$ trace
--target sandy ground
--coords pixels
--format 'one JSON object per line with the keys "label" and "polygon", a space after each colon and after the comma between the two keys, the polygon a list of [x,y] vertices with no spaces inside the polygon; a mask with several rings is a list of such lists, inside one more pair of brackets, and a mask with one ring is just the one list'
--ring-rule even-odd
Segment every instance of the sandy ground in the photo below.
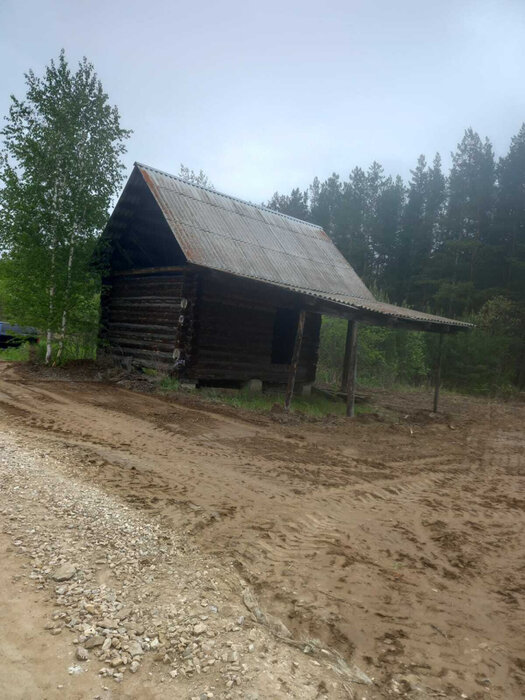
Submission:
{"label": "sandy ground", "polygon": [[[445,396],[440,416],[429,414],[427,395],[374,393],[380,416],[318,421],[286,421],[280,416],[256,417],[190,399],[168,399],[98,382],[29,373],[7,363],[0,366],[0,429],[22,449],[45,454],[64,468],[79,487],[95,484],[104,494],[129,507],[158,526],[190,541],[195,550],[233,573],[255,593],[262,609],[283,621],[297,643],[297,654],[310,640],[362,670],[374,683],[370,686],[351,682],[337,685],[322,659],[314,671],[327,679],[318,686],[318,697],[519,699],[525,697],[525,406]],[[22,560],[6,534],[1,535],[0,680],[2,698],[96,697],[102,685],[95,672],[68,681],[67,670],[74,649],[68,636],[47,637],[44,628],[54,601],[25,578]],[[161,685],[162,669],[154,664],[106,691],[113,697],[192,697],[193,688],[184,686],[179,695]],[[251,686],[238,691],[238,698],[310,697],[301,685],[273,687],[260,683],[254,670]],[[283,645],[284,655],[294,646]]]}

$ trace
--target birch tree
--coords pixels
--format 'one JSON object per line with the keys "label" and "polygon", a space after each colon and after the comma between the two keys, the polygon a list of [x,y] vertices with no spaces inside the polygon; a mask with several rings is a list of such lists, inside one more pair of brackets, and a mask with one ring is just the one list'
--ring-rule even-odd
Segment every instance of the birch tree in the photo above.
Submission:
{"label": "birch tree", "polygon": [[20,100],[13,96],[5,125],[0,133],[3,137],[0,177],[0,244],[8,258],[7,305],[18,320],[40,328],[46,335],[46,363],[52,361],[54,338],[58,339],[55,361],[59,360],[69,333],[77,327],[88,296],[94,294],[95,282],[90,260],[96,240],[106,221],[110,204],[122,181],[123,167],[121,160],[130,131],[121,128],[118,109],[111,105],[92,64],[85,58],[72,71],[62,50],[57,61],[51,61],[41,78],[31,70],[25,75],[27,90],[25,97]]}

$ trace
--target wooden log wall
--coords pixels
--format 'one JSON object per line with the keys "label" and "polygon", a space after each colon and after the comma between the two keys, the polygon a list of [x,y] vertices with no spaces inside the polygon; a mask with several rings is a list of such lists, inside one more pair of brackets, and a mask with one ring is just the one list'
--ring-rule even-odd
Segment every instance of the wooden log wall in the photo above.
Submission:
{"label": "wooden log wall", "polygon": [[[102,350],[115,361],[172,373],[191,380],[216,382],[243,381],[256,378],[268,383],[287,384],[289,364],[272,364],[272,347],[275,316],[279,308],[299,309],[295,295],[267,286],[220,274],[209,273],[188,267],[172,268],[168,270],[139,270],[127,273],[118,273],[106,282],[102,299],[101,340]],[[306,312],[302,346],[297,368],[296,382],[300,385],[315,379],[321,318],[318,314]]]}
{"label": "wooden log wall", "polygon": [[[246,381],[255,377],[269,383],[287,384],[289,364],[273,364],[271,360],[275,314],[278,308],[297,308],[295,295],[268,286],[224,275],[204,272],[199,274],[198,282],[194,282],[192,304],[192,337],[191,360],[187,368],[188,377],[198,380],[221,381]],[[307,312],[302,346],[298,364],[296,380],[299,385],[314,381],[317,361],[321,317],[317,314]]]}
{"label": "wooden log wall", "polygon": [[129,362],[133,365],[168,371],[184,366],[188,341],[186,337],[188,305],[188,301],[185,296],[185,278],[183,270],[179,271],[117,275],[107,280],[102,298],[101,336],[103,350],[114,360]]}

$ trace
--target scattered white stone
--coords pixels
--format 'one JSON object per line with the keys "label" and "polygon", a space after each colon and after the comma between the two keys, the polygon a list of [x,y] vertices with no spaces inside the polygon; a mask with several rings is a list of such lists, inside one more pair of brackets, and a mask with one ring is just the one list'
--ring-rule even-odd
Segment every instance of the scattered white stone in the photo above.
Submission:
{"label": "scattered white stone", "polygon": [[[210,557],[197,550],[184,531],[165,530],[160,521],[110,495],[96,484],[79,479],[76,464],[69,466],[68,457],[61,462],[45,464],[23,447],[11,448],[4,433],[0,433],[0,513],[7,516],[10,537],[19,538],[31,560],[26,577],[34,580],[35,587],[46,590],[55,600],[56,610],[46,628],[52,635],[70,631],[77,661],[99,660],[101,677],[121,682],[127,669],[134,674],[139,670],[145,653],[151,650],[154,663],[147,675],[159,674],[159,682],[179,678],[195,683],[200,673],[210,684],[196,697],[200,700],[214,697],[208,688],[216,688],[215,695],[229,699],[241,696],[251,700],[253,694],[235,695],[237,686],[255,680],[250,672],[267,674],[270,679],[280,672],[285,678],[294,654],[273,635],[288,636],[289,632],[281,622],[261,610],[255,597],[243,582],[243,591],[238,590],[238,579]],[[312,685],[317,678],[325,680],[331,671],[326,663],[318,671],[305,659],[294,667],[293,684],[300,688]],[[255,658],[251,655],[252,667],[245,663],[244,652],[254,652],[256,646],[265,652]],[[67,670],[72,676],[84,672],[87,666],[73,665]],[[268,688],[268,697],[279,697],[279,687]],[[100,579],[102,565],[109,567],[108,578]],[[242,601],[250,612],[240,615]],[[234,601],[235,591],[245,596]],[[158,662],[164,662],[163,672],[159,670]],[[173,696],[181,695],[177,686]],[[38,506],[32,512],[32,500]]]}
{"label": "scattered white stone", "polygon": [[100,621],[99,626],[106,629],[116,629],[118,626],[118,621],[113,619],[107,618],[105,618]]}
{"label": "scattered white stone", "polygon": [[55,570],[52,577],[55,581],[60,582],[68,580],[72,578],[76,574],[77,568],[74,564],[68,563],[63,563],[59,568]]}
{"label": "scattered white stone", "polygon": [[77,648],[76,653],[77,659],[81,660],[82,661],[86,661],[89,657],[89,653],[86,648],[80,646],[78,647]]}
{"label": "scattered white stone", "polygon": [[86,640],[84,644],[85,649],[90,649],[98,646],[102,646],[104,643],[105,639],[103,636],[99,635],[94,635]]}
{"label": "scattered white stone", "polygon": [[129,654],[133,657],[135,656],[142,655],[144,652],[141,644],[137,641],[131,641],[128,645],[128,650]]}

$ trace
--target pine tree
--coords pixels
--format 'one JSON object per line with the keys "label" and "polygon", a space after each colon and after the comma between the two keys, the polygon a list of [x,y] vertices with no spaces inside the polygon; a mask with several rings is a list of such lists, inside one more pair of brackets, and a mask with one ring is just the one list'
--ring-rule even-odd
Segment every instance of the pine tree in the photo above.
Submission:
{"label": "pine tree", "polygon": [[374,219],[371,236],[373,271],[371,282],[375,287],[380,288],[391,298],[396,288],[396,281],[402,271],[395,266],[398,255],[399,243],[406,192],[401,176],[395,178],[389,177],[382,179],[375,204]]}
{"label": "pine tree", "polygon": [[494,212],[496,188],[495,162],[492,146],[488,140],[482,141],[479,135],[469,127],[452,158],[453,162],[448,183],[448,202],[444,228],[435,260],[437,264],[435,268],[440,278],[440,285],[435,297],[437,304],[448,313],[462,313],[477,308],[483,300],[475,291],[481,282],[480,272],[482,268],[480,252],[490,238]]}
{"label": "pine tree", "polygon": [[310,216],[307,190],[303,192],[298,188],[294,188],[289,196],[285,195],[281,195],[276,191],[273,196],[266,205],[269,208],[284,214],[303,220],[308,221]]}
{"label": "pine tree", "polygon": [[340,245],[340,250],[361,277],[365,278],[370,283],[369,274],[372,254],[370,242],[370,201],[367,175],[363,169],[356,167],[351,172],[348,181],[343,184],[343,200],[341,212],[341,229],[346,228],[344,239],[345,243]]}
{"label": "pine tree", "polygon": [[517,135],[512,138],[508,154],[499,161],[498,174],[499,185],[497,211],[497,240],[492,242],[501,244],[502,255],[500,283],[507,293],[519,300],[525,301],[525,122]]}
{"label": "pine tree", "polygon": [[411,171],[412,178],[409,183],[406,204],[404,208],[398,243],[393,261],[394,270],[389,271],[391,276],[396,282],[392,298],[399,303],[407,303],[413,306],[427,307],[434,289],[433,281],[428,278],[428,267],[440,232],[446,195],[445,188],[446,181],[441,171],[441,157],[436,153],[432,167],[428,167],[425,156],[421,155],[418,159],[416,168]]}
{"label": "pine tree", "polygon": [[426,236],[425,223],[426,199],[428,176],[427,166],[425,157],[421,155],[418,160],[416,168],[410,172],[412,176],[408,186],[406,204],[403,211],[401,225],[388,270],[391,298],[398,303],[406,302],[411,299],[414,281],[419,271],[419,260]]}
{"label": "pine tree", "polygon": [[326,233],[333,238],[333,240],[344,246],[344,234],[337,228],[340,218],[341,196],[343,187],[339,174],[333,173],[326,181],[322,183],[316,178],[310,191],[311,201],[310,210],[312,221],[323,227]]}

